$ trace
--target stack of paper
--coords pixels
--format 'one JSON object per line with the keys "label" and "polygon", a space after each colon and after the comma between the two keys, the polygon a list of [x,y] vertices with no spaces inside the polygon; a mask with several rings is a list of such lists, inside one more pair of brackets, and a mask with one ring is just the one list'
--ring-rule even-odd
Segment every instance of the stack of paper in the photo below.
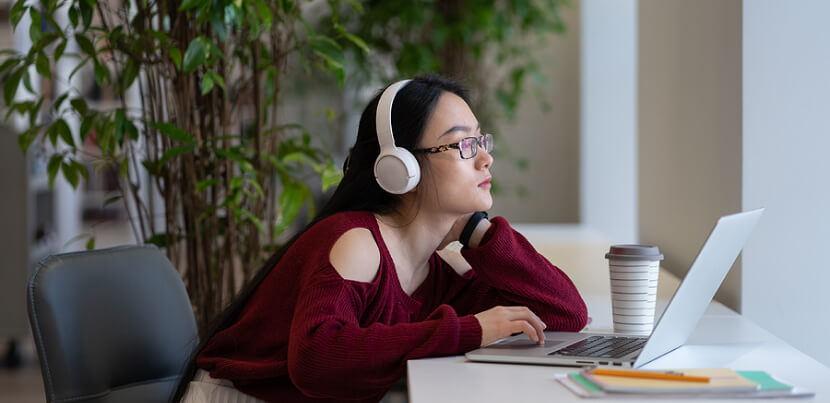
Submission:
{"label": "stack of paper", "polygon": [[[678,397],[689,398],[744,398],[787,397],[813,397],[814,393],[804,391],[779,381],[763,371],[737,371],[722,369],[690,369],[666,371],[635,371],[627,376],[602,375],[600,370],[594,372],[589,370],[558,376],[557,380],[578,396],[590,398],[658,398]],[[710,380],[702,382],[694,382],[686,380],[663,379],[659,376],[638,377],[642,374],[648,375],[659,374],[680,374],[686,378],[703,377]]]}

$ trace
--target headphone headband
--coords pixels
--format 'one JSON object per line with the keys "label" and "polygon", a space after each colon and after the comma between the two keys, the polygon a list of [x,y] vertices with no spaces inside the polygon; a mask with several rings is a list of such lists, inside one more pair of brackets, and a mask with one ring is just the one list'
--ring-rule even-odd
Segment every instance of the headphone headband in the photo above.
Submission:
{"label": "headphone headband", "polygon": [[396,82],[389,86],[382,94],[378,103],[376,114],[376,129],[381,150],[389,150],[395,148],[395,142],[391,123],[392,105],[395,97],[399,90],[412,80],[407,79]]}

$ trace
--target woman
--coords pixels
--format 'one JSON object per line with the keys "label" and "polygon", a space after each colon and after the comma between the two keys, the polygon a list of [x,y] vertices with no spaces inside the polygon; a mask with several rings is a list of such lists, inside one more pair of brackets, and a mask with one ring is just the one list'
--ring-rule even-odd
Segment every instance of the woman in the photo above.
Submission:
{"label": "woman", "polygon": [[[539,344],[544,341],[543,329],[577,331],[586,324],[586,307],[569,278],[539,254],[501,216],[489,221],[483,212],[491,207],[490,182],[492,136],[482,132],[460,85],[438,76],[422,76],[392,85],[370,102],[361,116],[357,140],[345,164],[343,180],[317,218],[269,261],[198,349],[195,380],[180,387],[179,395],[187,389],[184,402],[239,401],[378,401],[405,372],[406,359],[461,354],[520,331]],[[464,246],[460,254],[437,250],[458,239]],[[189,381],[196,369],[191,362]]]}

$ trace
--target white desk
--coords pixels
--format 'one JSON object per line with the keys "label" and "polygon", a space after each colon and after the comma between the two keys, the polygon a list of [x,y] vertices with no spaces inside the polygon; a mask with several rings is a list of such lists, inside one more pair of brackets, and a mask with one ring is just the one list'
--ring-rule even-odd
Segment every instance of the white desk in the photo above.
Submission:
{"label": "white desk", "polygon": [[[721,304],[713,301],[686,345],[644,366],[651,369],[725,367],[741,370],[764,370],[789,383],[816,393],[815,399],[783,399],[783,401],[805,401],[830,402],[830,369],[808,356]],[[573,372],[574,367],[479,363],[469,362],[462,356],[414,360],[408,361],[408,380],[410,403],[471,402],[555,402],[582,400],[554,380],[554,374]],[[608,246],[607,242],[573,228],[561,233],[545,233],[546,229],[529,227],[520,229],[539,251],[569,274],[585,299],[592,322],[589,326],[591,331],[611,331],[610,293],[607,275],[607,263],[603,257]],[[679,283],[678,279],[662,269],[658,290],[658,310],[663,309]]]}

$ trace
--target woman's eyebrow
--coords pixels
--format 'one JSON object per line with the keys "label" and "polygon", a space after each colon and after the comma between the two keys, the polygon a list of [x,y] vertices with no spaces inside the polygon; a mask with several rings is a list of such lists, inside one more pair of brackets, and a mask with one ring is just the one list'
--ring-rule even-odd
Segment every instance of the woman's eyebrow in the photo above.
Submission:
{"label": "woman's eyebrow", "polygon": [[[440,135],[439,138],[451,133],[455,131],[459,131],[470,132],[471,128],[468,126],[454,126],[449,129]],[[480,129],[480,123],[478,123],[476,127],[476,131]]]}

